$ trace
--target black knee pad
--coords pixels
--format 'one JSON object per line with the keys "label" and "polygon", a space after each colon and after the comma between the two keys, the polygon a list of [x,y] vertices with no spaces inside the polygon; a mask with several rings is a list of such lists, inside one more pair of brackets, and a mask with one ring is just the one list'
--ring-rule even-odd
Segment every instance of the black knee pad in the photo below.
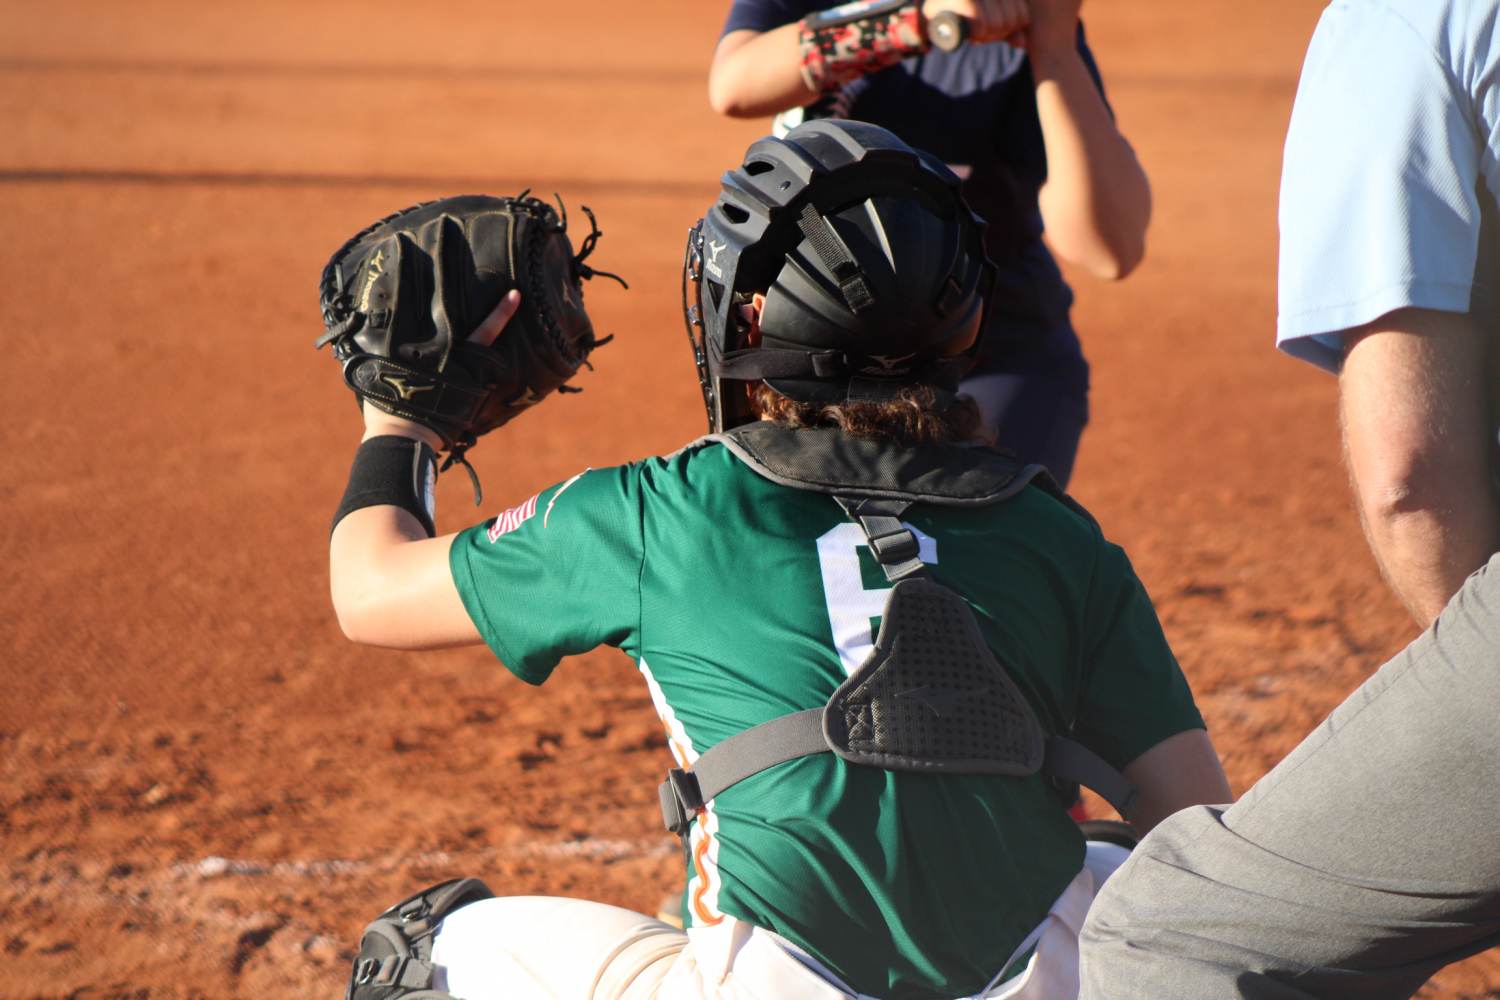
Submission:
{"label": "black knee pad", "polygon": [[454,1000],[450,994],[433,990],[432,938],[440,921],[448,914],[469,903],[493,897],[494,893],[479,879],[465,878],[447,881],[424,890],[388,909],[366,927],[358,956],[354,961],[345,1000]]}

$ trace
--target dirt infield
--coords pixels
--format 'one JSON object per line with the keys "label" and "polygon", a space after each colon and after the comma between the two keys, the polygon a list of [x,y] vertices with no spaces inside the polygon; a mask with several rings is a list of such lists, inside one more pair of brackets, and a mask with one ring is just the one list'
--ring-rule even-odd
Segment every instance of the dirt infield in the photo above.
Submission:
{"label": "dirt infield", "polygon": [[[650,911],[680,865],[658,823],[654,787],[667,756],[644,688],[624,656],[603,650],[571,662],[542,690],[520,685],[480,650],[407,655],[355,648],[340,637],[327,597],[325,538],[360,425],[330,358],[313,352],[318,268],[345,236],[388,211],[430,196],[531,187],[594,207],[606,233],[596,263],[631,280],[629,293],[599,282],[587,291],[599,331],[619,335],[578,383],[587,390],[486,440],[473,456],[488,492],[483,513],[470,507],[462,475],[441,484],[439,530],[459,529],[575,472],[672,449],[701,432],[702,416],[676,301],[682,234],[713,197],[716,177],[767,124],[719,121],[707,109],[703,83],[723,4],[572,4],[342,2],[19,0],[0,6],[0,335],[11,362],[0,474],[0,845],[0,998],[336,997],[361,923],[420,881],[477,872],[501,892],[575,894]],[[1204,708],[1237,792],[1249,785],[1415,630],[1379,580],[1351,509],[1337,453],[1334,380],[1271,350],[1279,148],[1317,1],[1273,0],[1254,9],[1226,0],[1090,0],[1084,13],[1120,119],[1152,175],[1157,203],[1148,265],[1118,287],[1077,278],[1077,323],[1094,367],[1094,406],[1074,489],[1136,561]],[[1491,953],[1446,971],[1423,996],[1500,997],[1500,961]]]}

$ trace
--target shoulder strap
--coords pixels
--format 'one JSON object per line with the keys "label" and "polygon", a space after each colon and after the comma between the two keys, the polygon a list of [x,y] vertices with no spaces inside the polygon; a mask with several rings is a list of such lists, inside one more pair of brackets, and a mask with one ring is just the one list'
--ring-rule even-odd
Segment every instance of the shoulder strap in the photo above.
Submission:
{"label": "shoulder strap", "polygon": [[1138,790],[1131,786],[1121,773],[1080,743],[1061,736],[1047,738],[1045,758],[1040,772],[1045,775],[1088,787],[1105,799],[1123,819],[1130,819],[1138,800]]}

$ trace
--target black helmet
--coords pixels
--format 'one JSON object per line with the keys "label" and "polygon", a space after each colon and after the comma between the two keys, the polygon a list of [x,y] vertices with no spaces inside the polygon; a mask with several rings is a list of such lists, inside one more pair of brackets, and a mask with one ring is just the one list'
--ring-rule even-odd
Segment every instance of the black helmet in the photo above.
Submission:
{"label": "black helmet", "polygon": [[[781,139],[766,137],[751,145],[740,167],[723,175],[720,199],[690,231],[684,269],[684,306],[712,431],[726,430],[752,419],[746,394],[725,390],[725,381],[763,381],[780,394],[801,401],[879,400],[895,396],[903,386],[919,382],[952,393],[976,357],[996,271],[984,252],[983,223],[961,199],[959,178],[931,155],[909,147],[886,130],[858,121],[820,119],[798,126]],[[741,309],[757,291],[765,293],[758,348],[747,345],[750,326]]]}

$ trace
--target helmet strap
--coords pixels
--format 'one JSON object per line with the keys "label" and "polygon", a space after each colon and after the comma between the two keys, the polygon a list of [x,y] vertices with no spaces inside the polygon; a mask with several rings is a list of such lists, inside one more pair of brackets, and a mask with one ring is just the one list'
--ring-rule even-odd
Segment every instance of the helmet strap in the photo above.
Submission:
{"label": "helmet strap", "polygon": [[805,205],[798,221],[799,228],[810,243],[820,260],[839,283],[839,287],[850,309],[858,315],[874,306],[875,300],[864,274],[827,222],[814,206],[810,203]]}
{"label": "helmet strap", "polygon": [[916,383],[892,379],[874,379],[855,376],[849,380],[846,398],[848,403],[854,404],[861,403],[883,404],[899,399],[903,389]]}

